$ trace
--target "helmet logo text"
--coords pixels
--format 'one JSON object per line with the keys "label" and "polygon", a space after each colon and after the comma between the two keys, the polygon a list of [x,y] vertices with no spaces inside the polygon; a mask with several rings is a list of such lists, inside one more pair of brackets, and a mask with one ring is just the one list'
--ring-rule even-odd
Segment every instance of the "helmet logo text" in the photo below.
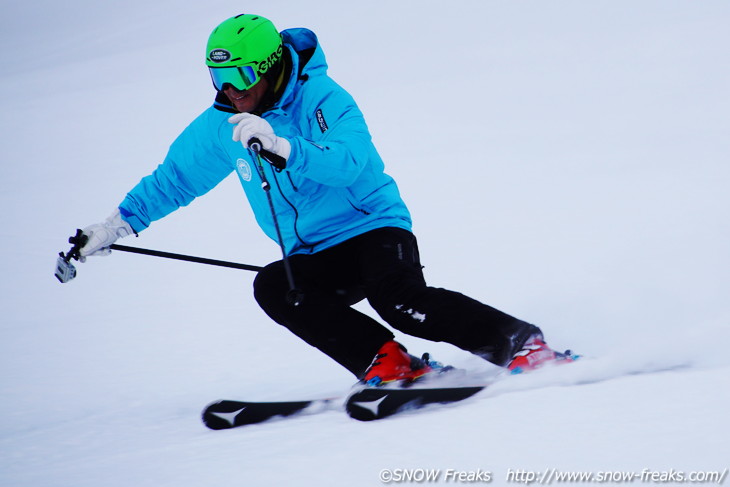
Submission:
{"label": "helmet logo text", "polygon": [[212,62],[218,63],[222,63],[227,61],[231,59],[231,56],[230,52],[224,49],[215,49],[209,52],[209,57]]}
{"label": "helmet logo text", "polygon": [[260,62],[257,66],[257,70],[259,74],[264,74],[282,57],[283,53],[283,46],[280,44],[276,51],[271,54],[268,58]]}

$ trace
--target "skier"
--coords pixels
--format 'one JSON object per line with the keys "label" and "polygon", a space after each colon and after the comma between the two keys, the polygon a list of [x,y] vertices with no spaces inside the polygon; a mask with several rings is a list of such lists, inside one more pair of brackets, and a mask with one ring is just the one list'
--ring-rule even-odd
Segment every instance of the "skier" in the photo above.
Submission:
{"label": "skier", "polygon": [[81,257],[110,254],[109,246],[121,237],[139,233],[152,223],[212,189],[235,170],[261,229],[282,247],[284,258],[263,268],[254,281],[254,297],[269,317],[339,363],[366,384],[377,385],[398,380],[414,380],[434,370],[434,363],[410,355],[385,325],[350,307],[364,298],[387,324],[406,334],[434,341],[446,342],[515,371],[536,368],[550,361],[571,359],[548,348],[539,328],[459,293],[426,285],[415,238],[411,231],[411,217],[393,179],[386,174],[363,117],[352,97],[328,76],[324,53],[314,33],[302,27],[279,32],[269,20],[257,15],[239,15],[222,22],[209,36],[206,61],[216,92],[215,101],[183,131],[173,143],[163,163],[150,175],[140,180],[106,221],[84,228],[88,242],[80,251]]}

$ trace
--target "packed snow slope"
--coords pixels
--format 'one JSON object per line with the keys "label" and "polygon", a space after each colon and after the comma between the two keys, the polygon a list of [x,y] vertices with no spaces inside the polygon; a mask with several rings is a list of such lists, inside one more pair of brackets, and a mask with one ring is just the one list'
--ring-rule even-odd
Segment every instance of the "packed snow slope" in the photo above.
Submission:
{"label": "packed snow slope", "polygon": [[[470,482],[443,476],[447,470],[489,474],[493,486],[529,480],[515,472],[723,472],[728,463],[730,240],[730,64],[730,4],[724,0],[548,1],[366,2],[222,1],[188,2],[131,0],[119,2],[32,0],[0,3],[0,206],[0,485],[9,487],[278,486],[379,486],[402,469],[440,469],[439,485]],[[206,38],[216,24],[242,11],[269,16],[280,28],[309,27],[318,34],[331,66],[330,73],[358,99],[379,149],[411,209],[429,283],[462,292],[543,327],[551,344],[585,354],[583,362],[505,381],[462,404],[370,424],[353,421],[338,411],[224,432],[207,431],[198,419],[203,406],[218,398],[272,400],[344,393],[354,378],[264,316],[251,297],[253,273],[121,253],[78,264],[78,278],[62,286],[53,277],[55,258],[75,229],[103,220],[138,180],[159,165],[175,135],[212,102],[213,90],[203,61]],[[259,232],[237,181],[232,176],[210,193],[135,237],[119,243],[260,265],[279,258],[278,247]],[[428,351],[445,362],[491,374],[493,367],[449,345],[429,343],[397,334],[413,353]]]}

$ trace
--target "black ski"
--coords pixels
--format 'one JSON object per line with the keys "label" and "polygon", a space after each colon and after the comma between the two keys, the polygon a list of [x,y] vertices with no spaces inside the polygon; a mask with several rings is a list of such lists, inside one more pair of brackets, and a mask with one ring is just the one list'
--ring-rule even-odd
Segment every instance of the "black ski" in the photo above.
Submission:
{"label": "black ski", "polygon": [[[448,376],[450,384],[442,382],[443,386],[438,386],[438,379],[434,382],[418,382],[402,387],[360,387],[346,397],[344,408],[349,416],[359,421],[370,421],[388,417],[404,412],[423,408],[430,405],[455,403],[469,398],[510,374],[505,373],[487,377],[476,377],[471,374],[461,378],[455,384],[452,373]],[[203,422],[209,428],[218,430],[259,423],[278,417],[287,417],[299,414],[310,414],[342,408],[343,397],[331,397],[303,401],[247,402],[227,400],[218,401],[208,406],[203,412]],[[566,352],[571,358],[570,362],[575,361],[578,357]]]}
{"label": "black ski", "polygon": [[422,408],[429,405],[454,403],[468,398],[486,388],[489,383],[478,385],[470,385],[439,387],[434,385],[415,387],[392,388],[386,387],[363,387],[351,392],[345,400],[343,396],[296,401],[253,402],[249,401],[221,400],[208,405],[202,413],[203,423],[210,429],[219,430],[261,423],[273,419],[298,415],[313,414],[331,410],[341,410],[344,400],[344,408],[349,416],[360,421],[368,421],[388,417],[401,412]]}
{"label": "black ski", "polygon": [[483,390],[487,385],[479,386],[443,387],[421,388],[416,387],[395,389],[383,388],[364,388],[350,395],[346,402],[345,407],[349,416],[360,421],[368,421],[385,418],[401,412],[422,408],[427,405],[452,403],[464,400]]}
{"label": "black ski", "polygon": [[[349,416],[360,421],[367,421],[384,418],[402,412],[421,408],[428,405],[454,403],[468,398],[484,389],[485,385],[478,386],[415,388],[364,388],[353,393],[346,399],[345,408]],[[312,414],[341,407],[342,398],[323,398],[301,401],[250,402],[246,401],[223,400],[213,403],[206,407],[202,414],[202,421],[210,429],[219,430],[261,423],[272,419],[297,415]]]}
{"label": "black ski", "polygon": [[256,402],[247,402],[227,400],[222,400],[211,404],[204,409],[202,416],[203,423],[209,428],[215,430],[227,429],[242,426],[260,423],[278,417],[286,417],[298,414],[312,413],[329,409],[338,400],[329,398],[300,401]]}

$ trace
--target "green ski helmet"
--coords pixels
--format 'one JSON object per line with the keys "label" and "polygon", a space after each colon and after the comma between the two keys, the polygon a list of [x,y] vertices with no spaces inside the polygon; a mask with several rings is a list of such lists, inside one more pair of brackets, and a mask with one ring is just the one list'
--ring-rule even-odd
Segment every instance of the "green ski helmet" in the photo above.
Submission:
{"label": "green ski helmet", "polygon": [[206,51],[206,64],[209,69],[214,86],[219,92],[228,84],[241,91],[249,89],[255,85],[265,74],[281,60],[283,53],[283,47],[281,35],[271,21],[263,17],[249,14],[242,14],[226,20],[213,30],[208,41]]}

